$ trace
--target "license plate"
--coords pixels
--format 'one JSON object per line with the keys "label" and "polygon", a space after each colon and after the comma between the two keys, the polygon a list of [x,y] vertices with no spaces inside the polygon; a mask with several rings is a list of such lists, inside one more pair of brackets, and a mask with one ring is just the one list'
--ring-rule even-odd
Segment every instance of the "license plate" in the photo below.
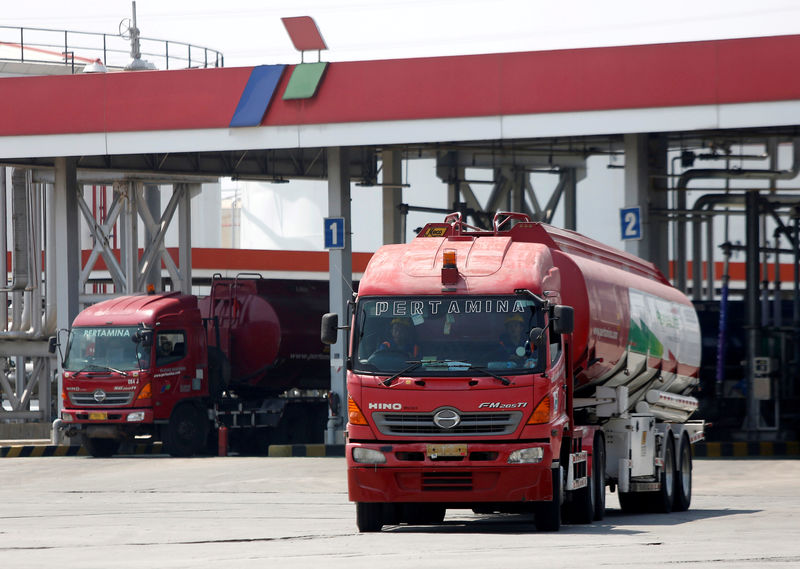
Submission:
{"label": "license plate", "polygon": [[434,459],[440,457],[463,457],[467,455],[467,445],[461,444],[427,444],[426,447],[428,457]]}
{"label": "license plate", "polygon": [[89,415],[89,420],[107,420],[108,418],[108,413],[106,412],[90,412]]}

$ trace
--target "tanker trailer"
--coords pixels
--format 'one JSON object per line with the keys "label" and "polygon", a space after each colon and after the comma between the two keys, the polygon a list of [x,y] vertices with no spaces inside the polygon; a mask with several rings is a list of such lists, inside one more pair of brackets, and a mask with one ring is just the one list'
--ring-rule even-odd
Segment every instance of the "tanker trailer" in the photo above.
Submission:
{"label": "tanker trailer", "polygon": [[674,287],[652,263],[565,230],[540,225],[537,240],[548,243],[562,279],[561,301],[574,308],[575,322],[572,338],[574,378],[573,414],[576,424],[600,425],[604,434],[606,454],[606,477],[619,491],[620,504],[624,511],[664,511],[688,509],[691,499],[692,444],[704,438],[704,422],[687,420],[698,409],[698,401],[689,394],[699,383],[701,333],[697,315],[689,299]]}
{"label": "tanker trailer", "polygon": [[306,325],[319,319],[327,304],[327,283],[269,280],[239,276],[229,279],[213,276],[210,296],[203,298],[175,293],[125,295],[87,307],[75,318],[63,359],[62,424],[68,436],[79,438],[92,456],[111,456],[125,443],[162,440],[166,451],[175,456],[186,456],[209,450],[217,453],[216,434],[229,435],[240,451],[265,451],[268,443],[322,441],[327,415],[327,387],[330,378],[325,347]]}
{"label": "tanker trailer", "polygon": [[[359,531],[379,531],[384,524],[441,522],[448,508],[470,508],[477,512],[528,512],[539,530],[558,530],[564,514],[572,523],[588,523],[604,516],[606,489],[619,490],[623,509],[666,510],[688,508],[691,496],[691,444],[703,437],[703,421],[687,421],[697,402],[688,394],[697,381],[700,349],[697,319],[688,300],[671,286],[652,264],[574,233],[533,222],[521,213],[498,213],[491,231],[466,226],[458,213],[424,227],[410,244],[384,246],[374,254],[361,280],[352,318],[348,360],[348,441],[346,447],[349,498],[356,503],[356,520]],[[339,315],[323,317],[323,342],[335,341]]]}

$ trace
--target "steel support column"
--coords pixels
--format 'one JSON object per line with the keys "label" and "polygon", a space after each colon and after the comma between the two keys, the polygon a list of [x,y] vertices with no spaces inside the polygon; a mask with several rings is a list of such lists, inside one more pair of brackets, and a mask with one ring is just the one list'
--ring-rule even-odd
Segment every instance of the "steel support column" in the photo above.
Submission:
{"label": "steel support column", "polygon": [[140,182],[132,181],[124,186],[125,194],[127,200],[121,227],[122,234],[120,255],[125,276],[125,290],[114,292],[126,294],[133,294],[138,291],[138,263],[139,259],[138,250],[138,186]]}
{"label": "steel support column", "polygon": [[627,240],[625,247],[626,251],[652,262],[668,277],[669,273],[667,222],[666,217],[657,217],[651,213],[655,209],[665,210],[668,206],[666,189],[667,155],[666,138],[658,135],[640,134],[628,134],[624,136],[625,152],[625,207],[641,206],[641,226],[642,236],[641,240]]}
{"label": "steel support column", "polygon": [[746,196],[746,220],[745,224],[746,242],[746,283],[745,298],[746,320],[746,366],[747,398],[746,416],[744,427],[751,437],[757,437],[757,432],[760,425],[760,404],[755,395],[755,358],[760,355],[761,332],[760,291],[759,282],[760,278],[759,229],[760,219],[758,191],[747,191]]}
{"label": "steel support column", "polygon": [[[55,163],[55,182],[54,201],[52,210],[54,217],[54,249],[47,253],[55,255],[55,275],[58,285],[51,288],[48,283],[48,294],[55,293],[57,310],[56,324],[58,329],[69,329],[72,322],[79,312],[80,278],[80,232],[78,204],[78,189],[76,160],[72,158],[56,158]],[[58,385],[57,393],[62,393],[60,366],[59,362]],[[62,407],[62,402],[59,396],[58,401],[59,414]]]}
{"label": "steel support column", "polygon": [[402,156],[399,150],[383,150],[382,155],[382,181],[383,185],[382,192],[383,220],[383,244],[393,244],[405,242],[405,236],[402,231],[401,215],[399,207],[402,202]]}
{"label": "steel support column", "polygon": [[[144,206],[157,217],[161,211],[161,192],[158,186],[153,184],[144,184]],[[144,276],[142,287],[146,290],[149,285],[153,285],[155,292],[162,292],[162,283],[160,262],[151,264]],[[156,236],[150,227],[145,225],[144,229],[145,243],[145,247],[152,246]]]}
{"label": "steel support column", "polygon": [[[329,254],[330,311],[339,314],[341,325],[347,324],[348,302],[352,297],[352,258],[350,184],[348,169],[348,149],[343,147],[336,147],[327,149],[328,193],[328,207],[329,217],[344,217],[344,247],[340,249],[330,249]],[[331,368],[331,402],[325,440],[326,444],[344,444],[345,421],[347,410],[346,362],[349,335],[344,332],[339,334],[337,342],[331,346],[330,360]]]}
{"label": "steel support column", "polygon": [[184,184],[183,191],[178,204],[179,230],[179,266],[180,282],[173,284],[186,294],[192,294],[192,262],[191,251],[192,247],[191,236],[191,199],[201,191],[201,184]]}
{"label": "steel support column", "polygon": [[575,231],[577,227],[577,173],[576,168],[565,168],[561,175],[565,179],[564,194],[564,228]]}

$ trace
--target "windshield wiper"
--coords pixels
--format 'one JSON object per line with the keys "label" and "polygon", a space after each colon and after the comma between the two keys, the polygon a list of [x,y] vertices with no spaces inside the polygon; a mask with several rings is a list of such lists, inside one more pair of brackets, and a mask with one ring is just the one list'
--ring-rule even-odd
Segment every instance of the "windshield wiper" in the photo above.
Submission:
{"label": "windshield wiper", "polygon": [[446,366],[448,370],[454,370],[465,371],[476,370],[498,379],[505,385],[510,385],[511,382],[505,378],[495,374],[487,369],[471,365],[470,363],[456,360],[423,360],[419,361],[408,361],[409,366],[397,373],[383,380],[383,384],[387,387],[391,385],[394,380],[403,375],[417,368],[421,365],[430,366]]}
{"label": "windshield wiper", "polygon": [[410,365],[404,369],[392,376],[386,379],[382,382],[386,387],[390,386],[393,381],[402,375],[412,371],[424,363],[428,363],[421,361],[407,361]]}
{"label": "windshield wiper", "polygon": [[506,386],[512,383],[506,378],[494,373],[486,368],[475,366],[470,366],[468,369],[472,371],[478,371],[490,376],[498,380]]}
{"label": "windshield wiper", "polygon": [[74,372],[73,376],[76,376],[84,372],[90,371],[92,367],[93,368],[97,368],[108,370],[122,375],[126,377],[129,376],[127,372],[109,366],[98,364],[91,364],[87,366],[75,372]]}

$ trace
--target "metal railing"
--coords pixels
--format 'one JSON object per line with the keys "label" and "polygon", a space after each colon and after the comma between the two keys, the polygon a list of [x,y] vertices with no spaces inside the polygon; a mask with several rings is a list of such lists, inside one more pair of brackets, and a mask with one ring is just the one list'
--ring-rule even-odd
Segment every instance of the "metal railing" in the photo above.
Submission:
{"label": "metal railing", "polygon": [[[85,65],[100,60],[108,69],[122,69],[132,60],[130,40],[119,35],[38,28],[0,26],[0,61],[11,61],[25,63],[59,64],[69,67],[72,73],[80,72]],[[224,67],[224,58],[222,53],[216,50],[188,43],[140,37],[141,58],[154,64],[158,70],[172,69]]]}

